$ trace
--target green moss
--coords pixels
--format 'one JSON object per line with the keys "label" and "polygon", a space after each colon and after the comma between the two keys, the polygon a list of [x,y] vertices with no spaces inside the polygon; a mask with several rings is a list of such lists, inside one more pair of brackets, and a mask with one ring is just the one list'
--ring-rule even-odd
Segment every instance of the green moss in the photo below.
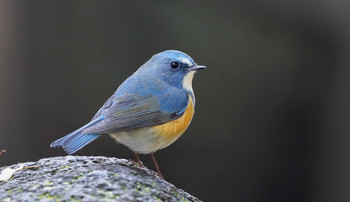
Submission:
{"label": "green moss", "polygon": [[189,202],[189,200],[185,198],[177,192],[175,192],[175,195],[179,197],[181,202]]}
{"label": "green moss", "polygon": [[50,193],[46,192],[46,193],[39,196],[40,199],[47,199],[47,200],[59,202],[61,198],[61,196],[57,195],[51,195]]}
{"label": "green moss", "polygon": [[73,196],[71,196],[70,199],[70,201],[75,202],[81,202],[83,200],[79,199],[78,199]]}
{"label": "green moss", "polygon": [[119,194],[115,194],[111,191],[107,191],[99,189],[98,191],[97,189],[98,194],[104,197],[105,200],[110,201],[107,199],[115,199],[119,197],[120,196]]}
{"label": "green moss", "polygon": [[60,170],[69,168],[69,166],[67,164],[66,166],[62,166],[60,169]]}
{"label": "green moss", "polygon": [[79,172],[79,174],[73,176],[72,181],[75,180],[77,180],[84,176],[84,173],[83,172]]}
{"label": "green moss", "polygon": [[51,186],[55,183],[52,181],[46,181],[42,184],[45,186]]}
{"label": "green moss", "polygon": [[151,191],[151,187],[144,185],[138,182],[137,182],[136,186],[136,190],[143,195],[150,195]]}
{"label": "green moss", "polygon": [[126,184],[124,183],[119,183],[121,190],[127,190]]}
{"label": "green moss", "polygon": [[30,189],[36,189],[41,185],[37,184],[35,184],[31,186]]}
{"label": "green moss", "polygon": [[64,182],[63,185],[65,185],[64,191],[67,191],[71,189],[72,188],[72,184],[74,183],[70,182]]}
{"label": "green moss", "polygon": [[155,196],[152,196],[152,198],[158,201],[162,202],[163,201],[159,198]]}
{"label": "green moss", "polygon": [[17,188],[8,189],[7,192],[9,195],[23,192],[23,188],[21,187],[15,187]]}

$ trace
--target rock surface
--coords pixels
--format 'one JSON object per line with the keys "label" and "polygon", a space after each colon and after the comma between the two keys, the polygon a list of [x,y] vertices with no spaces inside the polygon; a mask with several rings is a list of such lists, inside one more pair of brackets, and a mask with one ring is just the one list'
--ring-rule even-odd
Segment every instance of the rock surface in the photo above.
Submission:
{"label": "rock surface", "polygon": [[[22,170],[15,173],[12,178],[4,182],[0,182],[0,201],[199,201],[198,199],[169,183],[160,179],[156,173],[146,168],[142,168],[135,166],[130,160],[104,157],[66,156],[64,157],[45,158],[35,162],[24,163],[24,166],[28,166],[39,165],[35,168]],[[8,167],[14,168],[19,167],[19,164]],[[0,172],[5,168],[3,167]]]}

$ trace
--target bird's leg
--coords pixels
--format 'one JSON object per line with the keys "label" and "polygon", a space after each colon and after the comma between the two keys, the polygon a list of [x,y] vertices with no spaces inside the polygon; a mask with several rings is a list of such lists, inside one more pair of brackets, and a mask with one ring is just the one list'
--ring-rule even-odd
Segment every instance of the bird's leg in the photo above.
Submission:
{"label": "bird's leg", "polygon": [[144,167],[144,166],[140,159],[139,155],[135,152],[133,152],[137,161],[138,162],[135,162],[136,165],[140,167]]}
{"label": "bird's leg", "polygon": [[7,151],[5,150],[1,150],[0,153],[0,155],[5,152]]}
{"label": "bird's leg", "polygon": [[164,178],[161,172],[155,157],[153,152],[152,154],[151,152],[151,156],[156,169],[160,177],[160,178],[164,180]]}

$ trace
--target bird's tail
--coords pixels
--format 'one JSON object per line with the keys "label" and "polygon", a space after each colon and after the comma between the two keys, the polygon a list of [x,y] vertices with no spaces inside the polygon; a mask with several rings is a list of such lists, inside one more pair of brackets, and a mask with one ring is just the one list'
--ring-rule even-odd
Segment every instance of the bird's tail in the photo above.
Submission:
{"label": "bird's tail", "polygon": [[101,119],[95,119],[89,123],[73,132],[51,143],[50,147],[62,147],[68,154],[72,154],[79,150],[96,139],[101,135],[97,134],[82,134],[82,131],[87,128],[92,126],[101,121]]}

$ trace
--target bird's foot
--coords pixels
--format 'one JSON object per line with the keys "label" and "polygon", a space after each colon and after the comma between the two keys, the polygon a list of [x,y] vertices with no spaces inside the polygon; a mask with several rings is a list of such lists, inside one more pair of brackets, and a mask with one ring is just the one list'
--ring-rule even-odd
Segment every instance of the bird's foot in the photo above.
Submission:
{"label": "bird's foot", "polygon": [[132,160],[133,164],[136,166],[141,167],[145,167],[139,157],[137,153],[135,151],[134,154],[136,158],[137,162],[136,162]]}
{"label": "bird's foot", "polygon": [[130,160],[134,166],[141,167],[145,167],[141,161],[137,162],[131,159]]}

